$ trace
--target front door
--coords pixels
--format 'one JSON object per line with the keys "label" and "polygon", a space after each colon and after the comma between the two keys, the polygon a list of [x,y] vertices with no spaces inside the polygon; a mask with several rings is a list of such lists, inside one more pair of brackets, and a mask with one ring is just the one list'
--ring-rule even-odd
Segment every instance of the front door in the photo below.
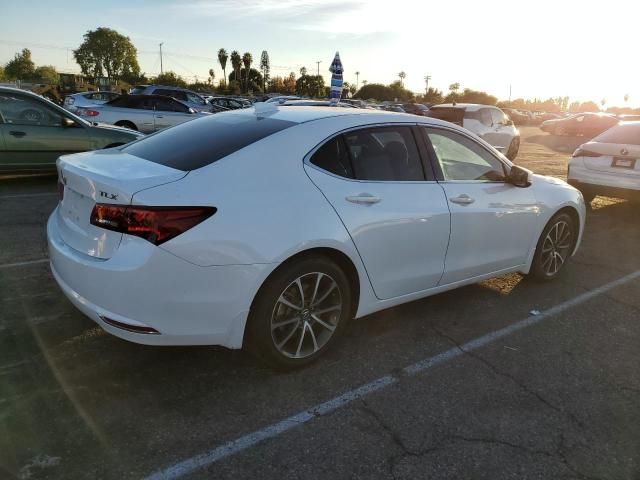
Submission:
{"label": "front door", "polygon": [[423,165],[414,137],[414,130],[407,125],[354,130],[333,138],[316,151],[306,169],[310,178],[323,193],[338,214],[349,233],[362,259],[376,295],[379,299],[387,299],[425,290],[437,286],[444,269],[444,260],[449,239],[450,217],[443,189],[437,182],[425,180]]}
{"label": "front door", "polygon": [[189,115],[189,108],[173,99],[168,97],[156,97],[154,100],[154,115],[155,129],[159,130],[180,124],[184,122],[187,115]]}
{"label": "front door", "polygon": [[4,140],[5,146],[3,168],[11,170],[33,170],[52,168],[60,155],[85,151],[93,149],[93,145],[90,137],[83,125],[74,122],[71,126],[64,125],[65,114],[43,101],[28,94],[12,93],[0,93],[0,117],[3,121],[0,125],[0,135]]}
{"label": "front door", "polygon": [[425,133],[441,175],[441,185],[445,191],[451,214],[451,237],[445,263],[445,270],[440,284],[444,285],[526,264],[530,250],[535,246],[539,211],[532,189],[516,187],[506,182],[507,166],[491,152],[464,135],[447,129],[425,128]]}

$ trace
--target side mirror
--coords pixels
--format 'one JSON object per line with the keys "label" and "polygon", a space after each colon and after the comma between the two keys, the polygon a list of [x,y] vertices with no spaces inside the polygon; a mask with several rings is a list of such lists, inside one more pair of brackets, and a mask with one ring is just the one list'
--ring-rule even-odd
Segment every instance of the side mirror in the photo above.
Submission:
{"label": "side mirror", "polygon": [[515,186],[523,188],[529,187],[531,183],[530,177],[533,173],[529,170],[524,168],[516,165],[513,165],[509,173],[508,178],[508,182]]}
{"label": "side mirror", "polygon": [[71,119],[66,117],[62,117],[61,124],[62,127],[67,128],[76,126],[76,123],[72,120]]}

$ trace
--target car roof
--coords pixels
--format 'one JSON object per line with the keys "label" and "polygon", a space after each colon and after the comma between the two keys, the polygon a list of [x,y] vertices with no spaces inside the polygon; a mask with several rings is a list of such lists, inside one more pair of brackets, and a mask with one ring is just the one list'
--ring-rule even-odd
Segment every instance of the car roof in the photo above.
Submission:
{"label": "car roof", "polygon": [[432,106],[431,109],[438,108],[455,108],[464,109],[472,111],[478,110],[481,108],[499,108],[493,105],[476,104],[468,103],[451,103],[447,104],[440,104]]}
{"label": "car roof", "polygon": [[0,86],[0,92],[9,93],[21,93],[31,95],[40,98],[42,98],[42,96],[35,93],[31,91],[17,88],[13,87],[8,87]]}

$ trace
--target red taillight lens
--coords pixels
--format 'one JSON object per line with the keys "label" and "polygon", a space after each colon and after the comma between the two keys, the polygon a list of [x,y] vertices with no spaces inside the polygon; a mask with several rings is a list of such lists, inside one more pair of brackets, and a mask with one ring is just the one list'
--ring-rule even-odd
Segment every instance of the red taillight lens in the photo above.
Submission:
{"label": "red taillight lens", "polygon": [[154,244],[159,245],[183,233],[216,213],[217,209],[213,207],[157,207],[96,204],[91,215],[90,223],[95,226],[110,230],[140,237]]}
{"label": "red taillight lens", "polygon": [[574,151],[572,157],[601,157],[602,155],[598,153],[592,152],[579,148]]}
{"label": "red taillight lens", "polygon": [[88,117],[95,117],[99,115],[99,111],[98,111],[91,109],[82,108],[78,108],[76,112],[78,115]]}

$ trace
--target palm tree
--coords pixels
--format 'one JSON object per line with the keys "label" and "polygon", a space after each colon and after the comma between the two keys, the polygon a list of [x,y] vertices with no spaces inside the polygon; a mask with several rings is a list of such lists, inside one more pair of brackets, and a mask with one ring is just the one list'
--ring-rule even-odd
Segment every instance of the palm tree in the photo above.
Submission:
{"label": "palm tree", "polygon": [[301,76],[305,76],[307,75],[307,71],[306,67],[303,66],[300,70],[300,74]]}
{"label": "palm tree", "polygon": [[359,78],[360,72],[358,71],[355,72],[356,78],[356,89],[358,89],[359,85]]}
{"label": "palm tree", "polygon": [[227,64],[228,55],[225,49],[221,48],[218,52],[218,60],[220,65],[223,70],[224,80],[226,85],[227,80],[226,73],[226,62]]}
{"label": "palm tree", "polygon": [[242,59],[239,53],[235,50],[231,52],[230,58],[231,62],[234,72],[234,80],[239,82],[240,80],[240,71],[242,64]]}
{"label": "palm tree", "polygon": [[253,61],[252,56],[249,52],[245,52],[242,58],[242,63],[244,64],[245,70],[245,92],[248,92],[249,88],[249,77],[250,69],[252,62]]}
{"label": "palm tree", "polygon": [[363,80],[363,86],[367,85],[368,81],[367,80]]}
{"label": "palm tree", "polygon": [[402,87],[403,85],[404,80],[406,77],[406,73],[404,71],[400,71],[398,75],[400,79],[401,83]]}
{"label": "palm tree", "polygon": [[215,73],[213,68],[209,69],[209,83],[213,84],[213,82],[215,78]]}

